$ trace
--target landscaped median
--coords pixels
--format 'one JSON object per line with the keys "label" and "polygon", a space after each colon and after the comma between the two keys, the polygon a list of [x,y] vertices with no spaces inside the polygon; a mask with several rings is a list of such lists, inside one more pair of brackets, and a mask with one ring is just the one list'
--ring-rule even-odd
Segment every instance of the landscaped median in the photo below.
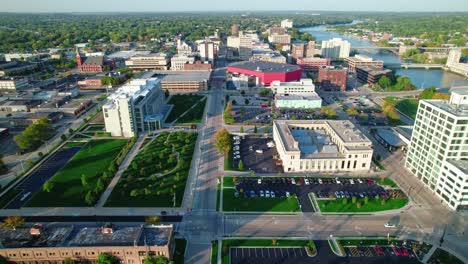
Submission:
{"label": "landscaped median", "polygon": [[[275,248],[301,247],[305,247],[308,254],[311,257],[315,256],[317,252],[315,244],[312,240],[297,240],[277,239],[274,238],[270,239],[231,239],[223,240],[221,244],[221,264],[230,264],[230,248],[235,247],[255,247],[266,248],[270,247]],[[213,245],[212,250],[215,248]]]}
{"label": "landscaped median", "polygon": [[262,197],[257,196],[253,197],[247,196],[250,195],[242,190],[235,190],[235,181],[234,177],[223,177],[222,193],[223,201],[222,208],[224,212],[260,212],[291,213],[300,212],[300,206],[297,198],[294,194],[289,197],[280,198]]}

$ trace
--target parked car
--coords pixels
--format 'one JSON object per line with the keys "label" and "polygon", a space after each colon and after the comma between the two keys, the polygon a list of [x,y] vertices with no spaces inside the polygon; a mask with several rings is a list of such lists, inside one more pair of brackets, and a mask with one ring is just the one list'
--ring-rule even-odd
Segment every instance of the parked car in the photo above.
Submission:
{"label": "parked car", "polygon": [[364,182],[360,179],[357,179],[358,183],[361,184]]}
{"label": "parked car", "polygon": [[396,225],[389,222],[388,222],[384,224],[385,227],[390,228],[395,228],[396,226]]}
{"label": "parked car", "polygon": [[257,152],[255,153],[263,154],[263,150],[259,149],[255,151]]}
{"label": "parked car", "polygon": [[291,178],[291,184],[295,185],[296,183],[295,179],[293,178]]}
{"label": "parked car", "polygon": [[393,252],[394,252],[396,256],[401,256],[401,252],[396,246],[392,246],[393,250]]}
{"label": "parked car", "polygon": [[250,193],[250,197],[255,197],[256,196],[255,191],[251,190]]}
{"label": "parked car", "polygon": [[341,184],[341,182],[337,177],[336,180],[336,184]]}
{"label": "parked car", "polygon": [[410,256],[409,255],[409,253],[402,245],[401,250],[402,254],[406,257]]}
{"label": "parked car", "polygon": [[350,184],[355,184],[354,180],[352,179],[350,179]]}
{"label": "parked car", "polygon": [[323,183],[322,179],[318,179],[318,183],[320,184],[324,184]]}
{"label": "parked car", "polygon": [[258,179],[257,182],[257,184],[262,184],[262,180],[260,179]]}
{"label": "parked car", "polygon": [[288,197],[290,196],[290,193],[288,192],[285,193],[287,198]]}
{"label": "parked car", "polygon": [[265,194],[263,190],[260,190],[260,197],[265,197]]}
{"label": "parked car", "polygon": [[309,185],[310,183],[308,179],[304,179],[304,181],[305,185]]}
{"label": "parked car", "polygon": [[374,245],[376,246],[374,247],[376,251],[379,255],[384,255],[384,253],[382,249],[382,247],[381,249],[378,245]]}
{"label": "parked car", "polygon": [[265,191],[265,196],[266,198],[270,198],[270,191],[268,190]]}

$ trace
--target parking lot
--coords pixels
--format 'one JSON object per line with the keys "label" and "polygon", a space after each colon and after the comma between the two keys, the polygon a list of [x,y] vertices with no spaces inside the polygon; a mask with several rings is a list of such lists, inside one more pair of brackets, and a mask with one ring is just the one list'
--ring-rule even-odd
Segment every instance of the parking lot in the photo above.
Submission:
{"label": "parking lot", "polygon": [[243,263],[285,263],[298,263],[310,261],[311,258],[308,256],[306,251],[304,247],[270,248],[244,248],[240,247],[238,248],[231,248],[230,251],[231,260],[230,264]]}
{"label": "parking lot", "polygon": [[271,113],[270,109],[266,108],[254,107],[236,107],[232,109],[235,111],[235,115],[233,115],[233,117],[236,123],[241,123],[262,124],[266,124],[270,122],[271,120]]}
{"label": "parking lot", "polygon": [[[286,197],[295,194],[301,206],[302,212],[315,212],[309,198],[309,193],[315,192],[319,198],[327,198],[331,195],[338,197],[344,197],[349,198],[356,197],[361,198],[366,196],[372,198],[378,195],[384,197],[389,196],[383,187],[377,184],[373,180],[367,179],[344,179],[340,178],[338,183],[336,179],[326,178],[307,178],[266,177],[264,178],[238,178],[238,184],[234,187],[238,190],[242,189],[246,197]],[[267,190],[269,195],[267,196]]]}
{"label": "parking lot", "polygon": [[354,247],[344,247],[345,252],[348,257],[368,257],[389,256],[393,256],[405,258],[415,258],[415,253],[409,248],[403,247],[381,246],[370,246],[366,247],[362,246],[356,246],[358,247],[352,246]]}
{"label": "parking lot", "polygon": [[63,148],[58,151],[51,157],[26,177],[22,181],[19,185],[14,188],[22,191],[4,208],[9,209],[18,209],[22,207],[34,194],[40,190],[45,182],[50,178],[68,162],[82,147],[72,147],[70,148]]}
{"label": "parking lot", "polygon": [[[349,255],[342,257],[335,255],[329,247],[328,241],[320,240],[322,241],[314,241],[317,249],[317,255],[313,257],[308,257],[304,248],[230,248],[230,260],[232,264],[249,263],[301,263],[348,263],[365,264],[396,263],[411,264],[416,263],[420,263],[413,253],[408,250],[410,256],[398,256],[390,254],[373,254],[372,252],[362,248],[364,255]],[[391,249],[390,247],[381,247],[384,250]],[[345,251],[350,251],[349,247],[345,247]],[[370,250],[374,247],[368,247]]]}
{"label": "parking lot", "polygon": [[240,143],[238,148],[234,147],[234,151],[238,149],[240,157],[242,160],[245,168],[253,171],[259,173],[276,173],[282,171],[282,166],[277,165],[277,159],[274,157],[278,155],[276,147],[269,147],[268,144],[270,142],[274,142],[272,138],[246,136],[244,139],[240,138]]}

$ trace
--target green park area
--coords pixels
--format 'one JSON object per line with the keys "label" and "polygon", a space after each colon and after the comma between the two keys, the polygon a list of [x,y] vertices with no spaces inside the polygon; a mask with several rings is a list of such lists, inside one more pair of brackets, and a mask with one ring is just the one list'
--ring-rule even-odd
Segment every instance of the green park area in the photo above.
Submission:
{"label": "green park area", "polygon": [[105,189],[117,170],[116,159],[129,140],[117,139],[115,140],[91,140],[75,154],[69,162],[45,183],[41,191],[36,194],[26,205],[28,207],[60,207],[89,206],[94,204]]}
{"label": "green park area", "polygon": [[388,102],[389,104],[394,106],[397,110],[404,114],[413,119],[415,119],[417,112],[419,101],[418,99],[407,98],[387,97],[384,100]]}
{"label": "green park area", "polygon": [[409,199],[401,198],[386,198],[356,199],[339,198],[337,199],[317,200],[321,213],[357,213],[376,212],[389,210],[398,209],[406,205]]}
{"label": "green park area", "polygon": [[[168,103],[174,105],[169,115],[165,121],[169,123],[178,120],[178,123],[200,123],[202,119],[205,105],[206,103],[206,97],[201,95],[185,94],[177,94],[172,96]],[[190,111],[182,116],[186,112],[195,105],[195,107]]]}
{"label": "green park area", "polygon": [[[296,240],[274,239],[246,239],[242,240],[236,239],[230,239],[226,240],[223,240],[221,244],[221,263],[226,264],[230,264],[230,258],[229,254],[231,247],[289,247],[306,247],[307,252],[312,255],[316,253],[316,247],[314,241],[310,240]],[[212,252],[215,247],[217,251],[217,242],[216,245],[212,244]],[[212,263],[214,263],[213,260],[212,258]]]}
{"label": "green park area", "polygon": [[243,191],[239,192],[239,197],[235,197],[236,190],[233,188],[223,188],[223,211],[239,211],[244,212],[248,211],[253,212],[291,212],[291,213],[300,211],[299,202],[295,196],[291,196],[287,198],[277,198],[255,197],[252,198],[248,197],[244,197]]}
{"label": "green park area", "polygon": [[197,137],[197,133],[191,133],[179,131],[171,133],[164,132],[159,135],[152,141],[148,143],[132,161],[108,199],[105,206],[110,207],[177,207],[181,205],[189,172],[196,141]]}
{"label": "green park area", "polygon": [[457,257],[442,249],[438,248],[433,254],[428,262],[429,263],[451,264],[461,264],[464,262],[458,258]]}

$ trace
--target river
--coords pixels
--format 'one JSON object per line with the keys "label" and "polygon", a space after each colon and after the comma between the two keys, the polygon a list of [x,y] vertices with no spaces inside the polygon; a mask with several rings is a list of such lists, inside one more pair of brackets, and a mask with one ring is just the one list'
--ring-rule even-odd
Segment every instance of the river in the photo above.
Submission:
{"label": "river", "polygon": [[[421,69],[400,69],[396,70],[396,75],[408,76],[417,87],[422,89],[432,86],[443,88],[448,88],[454,85],[458,85],[466,81],[464,77],[441,69],[433,69],[429,70]],[[335,38],[341,38],[350,42],[352,46],[359,46],[363,47],[370,46],[375,46],[375,44],[369,41],[363,40],[353,37],[344,35],[334,32],[328,31],[325,24],[320,26],[308,27],[300,29],[302,32],[306,32],[315,37],[318,42]],[[373,51],[360,50],[358,53],[369,56],[376,60],[382,60],[386,63],[393,64],[402,62],[401,58],[390,51],[380,50],[371,50]]]}

